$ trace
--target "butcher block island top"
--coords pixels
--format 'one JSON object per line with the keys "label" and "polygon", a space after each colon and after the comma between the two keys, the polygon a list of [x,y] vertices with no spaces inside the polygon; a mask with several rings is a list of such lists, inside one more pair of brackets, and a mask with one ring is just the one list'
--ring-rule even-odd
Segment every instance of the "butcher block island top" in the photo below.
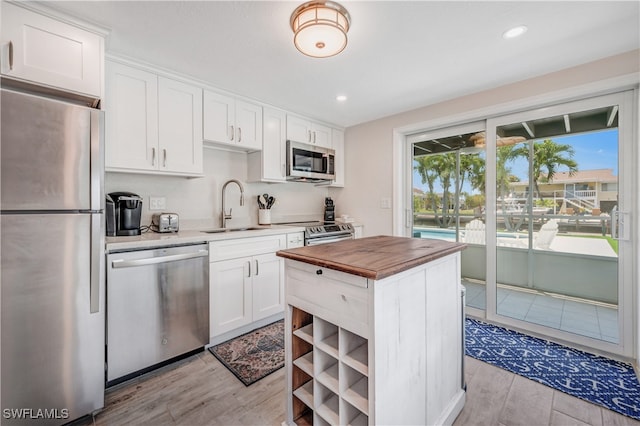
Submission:
{"label": "butcher block island top", "polygon": [[336,270],[372,279],[379,280],[434,260],[462,250],[467,246],[465,244],[433,239],[420,239],[404,237],[384,236],[369,237],[313,246],[309,246],[279,251],[275,254],[282,257]]}

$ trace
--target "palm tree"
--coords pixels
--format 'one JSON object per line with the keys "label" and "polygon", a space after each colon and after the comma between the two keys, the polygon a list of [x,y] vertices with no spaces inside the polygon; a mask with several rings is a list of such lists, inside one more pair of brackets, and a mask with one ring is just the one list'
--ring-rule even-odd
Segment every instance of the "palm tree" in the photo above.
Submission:
{"label": "palm tree", "polygon": [[497,147],[496,172],[496,177],[497,191],[500,198],[504,200],[504,198],[507,194],[509,189],[509,183],[511,182],[512,172],[511,168],[506,165],[515,159],[523,153],[527,146],[522,146],[517,148],[513,145],[508,145],[506,146]]}
{"label": "palm tree", "polygon": [[476,189],[483,193],[485,192],[485,177],[486,161],[478,154],[466,154],[460,156],[460,175],[459,192],[462,192],[462,188],[464,184],[465,179],[468,179],[473,189]]}
{"label": "palm tree", "polygon": [[[574,175],[578,170],[578,164],[573,158],[575,152],[572,146],[568,144],[559,144],[550,139],[546,139],[541,142],[535,142],[533,148],[532,177],[535,190],[541,201],[543,198],[539,188],[539,183],[543,180],[546,182],[551,182],[559,167],[563,166],[569,168],[569,176]],[[528,145],[523,145],[515,150],[515,154],[525,158],[529,158],[529,149]]]}
{"label": "palm tree", "polygon": [[514,225],[511,220],[507,215],[507,206],[505,202],[505,199],[509,191],[509,185],[513,177],[511,168],[507,166],[507,164],[517,158],[525,147],[527,145],[516,148],[516,145],[507,145],[503,146],[497,147],[496,164],[496,180],[498,199],[501,203],[500,209],[505,216],[504,223],[507,230],[512,231],[521,225],[523,218],[519,217]]}
{"label": "palm tree", "polygon": [[426,199],[431,202],[433,211],[435,212],[437,208],[435,201],[435,181],[437,180],[438,176],[433,165],[434,161],[434,157],[432,156],[414,157],[415,164],[414,168],[420,176],[423,184],[427,184],[429,189],[429,193]]}
{"label": "palm tree", "polygon": [[[438,226],[446,228],[453,222],[454,217],[449,215],[449,197],[450,189],[453,179],[455,182],[456,162],[455,153],[450,152],[446,154],[439,154],[414,158],[416,163],[414,168],[421,177],[423,184],[427,184],[429,189],[428,199],[430,200],[432,209],[434,212],[435,220]],[[435,191],[435,186],[437,179],[442,184],[443,194],[441,206],[442,212],[442,216],[438,213],[437,197]]]}

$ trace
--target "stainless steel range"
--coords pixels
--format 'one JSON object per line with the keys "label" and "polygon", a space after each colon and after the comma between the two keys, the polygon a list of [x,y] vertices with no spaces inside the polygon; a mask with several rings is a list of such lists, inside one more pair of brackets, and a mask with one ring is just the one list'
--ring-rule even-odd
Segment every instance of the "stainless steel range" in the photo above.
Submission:
{"label": "stainless steel range", "polygon": [[308,246],[331,243],[343,240],[353,239],[355,232],[353,226],[349,223],[310,222],[298,222],[296,223],[288,223],[288,225],[305,226],[305,246]]}

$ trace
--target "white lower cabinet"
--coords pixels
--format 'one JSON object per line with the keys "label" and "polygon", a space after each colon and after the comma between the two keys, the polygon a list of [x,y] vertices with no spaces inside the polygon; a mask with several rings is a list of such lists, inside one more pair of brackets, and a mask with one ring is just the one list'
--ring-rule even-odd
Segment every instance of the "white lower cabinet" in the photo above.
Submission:
{"label": "white lower cabinet", "polygon": [[251,278],[249,274],[250,257],[234,259],[210,263],[210,334],[215,336],[248,324],[252,321],[252,303]]}
{"label": "white lower cabinet", "polygon": [[284,260],[275,255],[276,251],[286,248],[286,235],[281,235],[267,236],[210,242],[210,331],[212,344],[217,344],[220,336],[224,336],[224,340],[248,331],[253,323],[284,312]]}
{"label": "white lower cabinet", "polygon": [[287,394],[287,414],[285,423],[289,425],[328,424],[360,425],[385,424],[452,424],[464,405],[465,397],[463,374],[463,311],[460,281],[460,254],[456,253],[380,280],[373,280],[289,259],[285,261],[286,286],[285,339]]}
{"label": "white lower cabinet", "polygon": [[284,266],[284,261],[273,253],[263,254],[252,258],[253,265],[256,269],[252,269],[252,281],[251,285],[253,295],[252,300],[253,304],[252,315],[252,320],[256,321],[284,311],[284,290],[283,286]]}

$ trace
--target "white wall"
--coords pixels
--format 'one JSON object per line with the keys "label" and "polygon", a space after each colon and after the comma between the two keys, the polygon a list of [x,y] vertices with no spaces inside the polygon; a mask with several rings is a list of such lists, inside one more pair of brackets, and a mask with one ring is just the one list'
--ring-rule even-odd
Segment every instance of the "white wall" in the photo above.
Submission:
{"label": "white wall", "polygon": [[546,93],[555,92],[615,77],[640,72],[639,59],[640,51],[636,50],[630,52],[539,77],[455,99],[347,128],[345,132],[345,188],[328,190],[337,207],[337,215],[348,213],[364,225],[364,235],[369,236],[382,234],[392,235],[392,209],[380,207],[382,199],[388,198],[393,199],[392,186],[393,182],[393,131],[397,128],[483,109],[520,100],[526,98],[536,98]]}
{"label": "white wall", "polygon": [[149,196],[166,197],[166,212],[179,213],[181,229],[198,229],[220,227],[221,193],[223,184],[229,179],[238,179],[243,183],[245,194],[245,205],[241,207],[239,203],[239,188],[234,184],[230,184],[226,191],[226,209],[233,208],[233,219],[227,222],[227,227],[253,225],[257,224],[258,207],[256,198],[258,194],[268,193],[276,198],[276,203],[272,208],[272,222],[277,222],[320,219],[323,213],[325,198],[328,192],[327,187],[317,187],[312,184],[291,182],[274,184],[260,183],[247,183],[247,167],[246,154],[242,153],[211,149],[204,149],[204,177],[192,179],[179,177],[121,173],[106,173],[105,192],[127,191],[135,193],[143,197],[142,225],[148,225],[154,212],[149,210]]}

